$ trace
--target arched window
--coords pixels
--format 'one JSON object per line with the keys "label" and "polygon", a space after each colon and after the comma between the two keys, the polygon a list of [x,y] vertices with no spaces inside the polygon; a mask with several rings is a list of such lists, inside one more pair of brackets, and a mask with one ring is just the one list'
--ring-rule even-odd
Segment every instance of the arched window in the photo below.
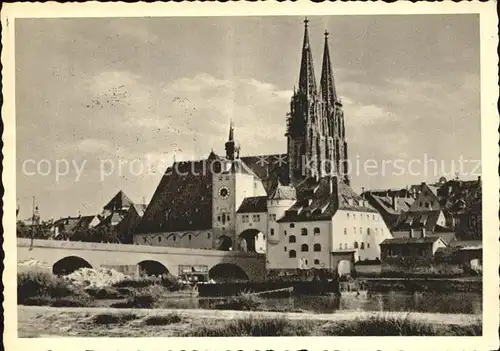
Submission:
{"label": "arched window", "polygon": [[313,250],[316,252],[320,252],[321,250],[321,246],[318,242],[317,244],[314,244]]}
{"label": "arched window", "polygon": [[296,251],[294,250],[290,250],[289,253],[289,258],[295,258],[296,256]]}
{"label": "arched window", "polygon": [[370,235],[371,233],[371,232],[370,228],[367,228],[367,235]]}
{"label": "arched window", "polygon": [[319,227],[315,227],[314,230],[314,235],[316,235],[320,234],[320,228]]}
{"label": "arched window", "polygon": [[315,265],[319,265],[320,263],[319,259],[315,259],[314,262]]}
{"label": "arched window", "polygon": [[344,243],[344,249],[345,249],[349,248],[347,247],[347,243]]}
{"label": "arched window", "polygon": [[162,239],[161,236],[158,236],[158,242],[161,242]]}
{"label": "arched window", "polygon": [[361,241],[360,249],[363,250],[364,250],[364,246],[365,246],[363,241],[362,243]]}
{"label": "arched window", "polygon": [[190,235],[188,235],[188,240],[191,241],[192,240],[192,236]]}
{"label": "arched window", "polygon": [[207,238],[210,239],[211,238],[211,234],[209,233],[207,233]]}
{"label": "arched window", "polygon": [[304,252],[308,252],[308,248],[309,249],[307,244],[302,244],[301,247],[301,251]]}
{"label": "arched window", "polygon": [[173,240],[175,243],[176,239],[176,236],[174,234],[173,236]]}
{"label": "arched window", "polygon": [[274,230],[272,227],[270,230],[270,235],[274,235]]}
{"label": "arched window", "polygon": [[339,248],[342,249],[342,244],[341,242]]}
{"label": "arched window", "polygon": [[308,231],[307,228],[302,228],[301,230],[301,234],[302,236],[306,236],[308,235]]}
{"label": "arched window", "polygon": [[356,240],[354,243],[354,249],[358,249],[358,243]]}
{"label": "arched window", "polygon": [[289,236],[289,243],[295,243],[296,241],[296,237],[294,235],[290,235],[292,236]]}
{"label": "arched window", "polygon": [[370,243],[367,243],[367,248],[370,248]]}

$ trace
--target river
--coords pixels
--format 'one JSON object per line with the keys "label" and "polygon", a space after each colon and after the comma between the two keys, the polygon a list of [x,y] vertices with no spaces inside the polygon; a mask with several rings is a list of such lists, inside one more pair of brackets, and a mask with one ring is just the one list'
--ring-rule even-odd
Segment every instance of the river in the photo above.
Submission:
{"label": "river", "polygon": [[[482,297],[480,293],[418,293],[389,292],[385,293],[375,293],[370,296],[362,295],[358,297],[352,295],[344,296],[339,299],[332,296],[294,296],[286,298],[274,298],[262,299],[263,303],[270,308],[284,308],[294,310],[303,310],[316,313],[332,313],[338,310],[347,311],[398,311],[417,312],[474,314],[478,315],[482,313]],[[192,308],[213,309],[221,303],[221,299],[195,298],[170,298],[162,304],[161,308]]]}

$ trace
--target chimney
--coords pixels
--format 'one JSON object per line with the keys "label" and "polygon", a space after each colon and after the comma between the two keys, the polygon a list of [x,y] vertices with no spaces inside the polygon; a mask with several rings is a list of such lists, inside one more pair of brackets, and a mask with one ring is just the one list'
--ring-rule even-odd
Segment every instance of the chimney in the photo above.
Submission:
{"label": "chimney", "polygon": [[410,228],[409,235],[410,238],[413,238],[414,236],[414,229],[412,228]]}
{"label": "chimney", "polygon": [[421,237],[424,238],[426,237],[426,231],[425,227],[422,227],[421,230]]}
{"label": "chimney", "polygon": [[361,193],[363,200],[365,197],[365,189],[363,186],[361,189]]}
{"label": "chimney", "polygon": [[392,193],[392,206],[395,211],[397,211],[398,207],[397,209],[397,201],[395,193]]}
{"label": "chimney", "polygon": [[478,182],[481,183],[481,176],[478,176]]}

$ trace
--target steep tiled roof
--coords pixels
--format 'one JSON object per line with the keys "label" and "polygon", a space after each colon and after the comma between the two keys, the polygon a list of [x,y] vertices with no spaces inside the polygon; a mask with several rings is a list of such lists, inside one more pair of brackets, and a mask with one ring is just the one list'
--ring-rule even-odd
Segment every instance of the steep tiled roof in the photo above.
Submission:
{"label": "steep tiled roof", "polygon": [[74,227],[77,228],[77,227],[79,228],[88,229],[91,223],[97,215],[90,215],[86,216],[81,216],[77,222]]}
{"label": "steep tiled roof", "polygon": [[145,233],[165,231],[194,230],[210,229],[212,225],[212,170],[205,160],[198,161],[179,162],[168,168],[161,180],[141,220],[137,229],[137,233]]}
{"label": "steep tiled roof", "polygon": [[263,212],[267,212],[267,196],[259,196],[255,197],[249,197],[245,198],[240,206],[237,211],[237,213],[248,213]]}
{"label": "steep tiled roof", "polygon": [[292,186],[286,186],[281,184],[281,182],[278,182],[278,183],[274,190],[270,193],[269,198],[271,200],[296,200],[297,196],[295,188]]}
{"label": "steep tiled roof", "polygon": [[386,239],[379,245],[389,245],[410,244],[431,244],[440,239],[440,237],[438,236],[427,236],[425,237],[415,237],[411,238],[407,237],[395,238]]}
{"label": "steep tiled roof", "polygon": [[287,163],[287,154],[268,154],[270,155],[247,156],[240,158],[262,181],[265,189],[269,195],[277,185],[279,180],[282,184],[286,184],[288,181],[288,177],[289,169]]}
{"label": "steep tiled roof", "polygon": [[293,206],[285,212],[285,215],[277,222],[319,221],[331,219],[338,209],[342,209],[355,211],[374,212],[378,212],[351,189],[348,185],[334,177],[324,177],[318,180],[311,178],[305,180],[297,186],[297,200]]}

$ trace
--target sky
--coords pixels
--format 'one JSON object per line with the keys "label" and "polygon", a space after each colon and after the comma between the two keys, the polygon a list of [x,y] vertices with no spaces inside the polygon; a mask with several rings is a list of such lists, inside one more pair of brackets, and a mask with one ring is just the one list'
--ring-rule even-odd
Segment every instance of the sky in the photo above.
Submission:
{"label": "sky", "polygon": [[[303,17],[222,17],[17,19],[15,24],[17,197],[20,205],[20,218],[30,217],[34,195],[43,219],[98,213],[120,188],[135,202],[150,201],[166,166],[174,160],[202,159],[212,150],[223,155],[230,119],[234,121],[236,138],[241,146],[241,155],[257,155],[286,152],[285,121],[294,87],[298,81],[303,33]],[[441,176],[475,179],[480,171],[480,100],[479,15],[372,15],[368,16],[309,16],[309,34],[318,84],[321,69],[325,29],[329,32],[329,46],[337,91],[343,101],[350,160],[355,167],[351,179],[354,190],[397,187],[435,181]],[[399,159],[404,171],[390,164]],[[366,171],[366,163],[376,164]]]}

